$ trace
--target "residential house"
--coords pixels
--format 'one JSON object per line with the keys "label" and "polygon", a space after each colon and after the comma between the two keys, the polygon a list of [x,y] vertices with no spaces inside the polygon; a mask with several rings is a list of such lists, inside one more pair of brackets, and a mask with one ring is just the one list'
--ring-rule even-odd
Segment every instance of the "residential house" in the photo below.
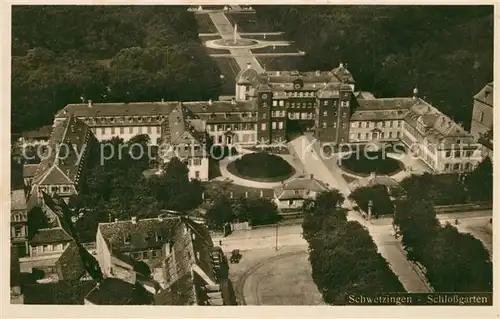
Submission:
{"label": "residential house", "polygon": [[230,305],[235,304],[234,292],[230,289],[231,284],[228,278],[228,268],[227,261],[220,247],[214,247],[209,231],[206,227],[187,218],[182,217],[173,232],[167,251],[169,252],[163,263],[163,268],[166,287],[155,296],[155,304],[160,305]]}
{"label": "residential house", "polygon": [[154,280],[162,281],[161,266],[161,262],[166,257],[165,246],[170,241],[171,231],[177,220],[174,218],[160,218],[138,219],[134,217],[130,220],[124,221],[115,220],[114,222],[104,223],[99,223],[96,238],[96,257],[104,277],[107,278],[111,277],[121,279],[134,284],[137,280],[137,270],[138,264],[147,264]]}
{"label": "residential house", "polygon": [[472,118],[471,125],[471,133],[475,139],[479,139],[483,135],[492,129],[493,125],[493,112],[494,94],[493,81],[481,89],[474,97]]}
{"label": "residential house", "polygon": [[82,122],[74,117],[69,117],[55,123],[45,152],[42,160],[38,167],[32,182],[32,187],[30,196],[41,198],[42,191],[50,194],[55,193],[62,197],[67,203],[70,196],[78,193],[79,187],[87,160],[88,150],[94,146],[96,141],[90,129]]}
{"label": "residential house", "polygon": [[56,259],[63,254],[70,243],[74,241],[72,225],[70,221],[70,212],[63,199],[55,194],[52,197],[42,191],[41,206],[31,210],[29,214],[30,227],[29,244],[31,257],[48,257]]}
{"label": "residential house", "polygon": [[100,280],[102,275],[97,261],[86,249],[75,241],[72,241],[66,248],[55,264],[55,270],[59,280],[79,281],[94,280]]}
{"label": "residential house", "polygon": [[23,257],[29,254],[28,233],[28,217],[27,204],[24,189],[18,189],[11,191],[11,203],[10,226],[10,230],[11,245],[16,251],[19,257]]}
{"label": "residential house", "polygon": [[305,200],[308,199],[314,199],[318,193],[320,193],[329,189],[328,185],[310,175],[311,176],[300,176],[292,179],[286,182],[282,182],[282,185],[274,189],[274,197],[273,199],[279,210],[283,213],[300,211]]}
{"label": "residential house", "polygon": [[115,278],[105,278],[94,287],[85,297],[84,304],[87,305],[152,305],[154,300],[152,294],[145,290],[143,286],[139,284],[134,284]]}
{"label": "residential house", "polygon": [[173,157],[177,157],[186,163],[188,170],[188,175],[189,179],[196,179],[206,181],[209,179],[208,169],[209,167],[209,162],[207,150],[207,135],[205,132],[205,123],[196,116],[180,103],[170,114],[167,120],[162,123],[159,155],[161,162],[166,163]]}

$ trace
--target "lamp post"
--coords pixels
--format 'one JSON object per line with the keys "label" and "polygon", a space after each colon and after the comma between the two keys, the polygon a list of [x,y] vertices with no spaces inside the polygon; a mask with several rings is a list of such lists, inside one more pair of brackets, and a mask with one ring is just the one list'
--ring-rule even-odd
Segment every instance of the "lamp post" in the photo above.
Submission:
{"label": "lamp post", "polygon": [[371,200],[369,200],[368,205],[368,220],[371,220],[372,212],[373,205],[373,201]]}
{"label": "lamp post", "polygon": [[278,236],[279,222],[277,222],[276,225],[276,243],[275,250],[278,251]]}

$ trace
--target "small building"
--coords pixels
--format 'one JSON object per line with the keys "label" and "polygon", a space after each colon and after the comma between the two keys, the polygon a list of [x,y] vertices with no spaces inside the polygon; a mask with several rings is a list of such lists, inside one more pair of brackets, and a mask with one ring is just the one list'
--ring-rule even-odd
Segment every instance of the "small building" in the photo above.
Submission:
{"label": "small building", "polygon": [[42,197],[40,206],[30,210],[29,214],[30,224],[34,224],[30,229],[29,241],[30,251],[31,258],[38,257],[49,257],[57,259],[66,249],[70,243],[74,241],[72,225],[70,221],[70,211],[63,199],[55,194],[52,197],[42,191]]}
{"label": "small building", "polygon": [[329,187],[325,184],[311,175],[309,176],[301,176],[293,179],[287,182],[283,182],[282,185],[274,189],[274,200],[279,210],[285,213],[287,212],[300,211],[305,200],[308,199],[314,199],[318,193],[329,190]]}
{"label": "small building", "polygon": [[179,102],[177,107],[172,111],[167,120],[162,123],[160,145],[160,158],[161,162],[166,163],[173,157],[180,158],[187,166],[189,179],[196,179],[206,181],[209,179],[209,161],[207,149],[207,135],[205,132],[205,123],[198,118]]}
{"label": "small building", "polygon": [[163,263],[163,269],[166,287],[155,296],[155,305],[233,305],[234,293],[228,288],[228,268],[227,261],[220,247],[214,246],[208,230],[205,226],[197,223],[187,218],[181,217],[174,230],[167,250],[168,254]]}
{"label": "small building", "polygon": [[30,196],[41,197],[43,191],[50,194],[55,193],[68,202],[70,196],[78,193],[79,187],[87,160],[87,154],[89,154],[89,149],[95,145],[96,140],[90,129],[81,121],[72,116],[55,123],[46,150],[33,178]]}
{"label": "small building", "polygon": [[31,189],[31,185],[34,178],[36,174],[37,169],[39,164],[24,164],[23,167],[23,173],[24,185],[28,188],[26,189]]}
{"label": "small building", "polygon": [[21,147],[33,146],[37,147],[41,145],[48,145],[52,129],[52,125],[47,125],[31,131],[22,132],[20,137],[18,141],[19,141]]}
{"label": "small building", "polygon": [[492,129],[493,125],[493,110],[494,94],[493,81],[481,89],[481,91],[476,94],[473,99],[473,109],[471,125],[471,133],[474,137],[474,138],[478,139]]}
{"label": "small building", "polygon": [[164,218],[160,216],[159,218],[139,219],[135,218],[125,221],[117,221],[99,224],[96,236],[96,257],[100,266],[102,274],[106,278],[112,277],[121,279],[131,283],[135,283],[137,279],[137,274],[136,267],[139,262],[146,264],[154,279],[160,281],[161,279],[161,263],[164,259],[166,255],[165,246],[169,241],[173,226],[178,222],[176,218]]}
{"label": "small building", "polygon": [[59,280],[80,281],[97,280],[101,279],[100,269],[97,261],[86,249],[75,241],[72,241],[66,248],[55,264],[55,270]]}
{"label": "small building", "polygon": [[134,284],[115,278],[106,278],[99,283],[85,296],[84,305],[149,305],[153,304],[153,295],[144,289],[142,285],[138,284]]}
{"label": "small building", "polygon": [[28,233],[28,216],[27,203],[24,190],[22,189],[19,189],[11,191],[11,215],[10,222],[11,236],[10,234],[12,248],[16,250],[18,256],[23,257],[29,254]]}

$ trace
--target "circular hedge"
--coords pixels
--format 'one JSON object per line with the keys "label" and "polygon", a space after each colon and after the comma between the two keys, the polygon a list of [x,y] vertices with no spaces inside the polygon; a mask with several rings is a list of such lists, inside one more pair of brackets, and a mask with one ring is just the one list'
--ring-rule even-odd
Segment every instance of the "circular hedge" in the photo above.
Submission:
{"label": "circular hedge", "polygon": [[343,157],[341,161],[341,167],[348,172],[356,175],[367,176],[374,172],[378,175],[392,175],[404,169],[404,164],[398,160],[388,157],[386,152],[378,151],[366,152],[353,152]]}
{"label": "circular hedge", "polygon": [[230,173],[242,178],[265,182],[275,182],[284,180],[292,176],[295,172],[294,168],[285,160],[278,156],[263,152],[256,152],[258,153],[245,154],[240,158],[228,164],[227,168]]}

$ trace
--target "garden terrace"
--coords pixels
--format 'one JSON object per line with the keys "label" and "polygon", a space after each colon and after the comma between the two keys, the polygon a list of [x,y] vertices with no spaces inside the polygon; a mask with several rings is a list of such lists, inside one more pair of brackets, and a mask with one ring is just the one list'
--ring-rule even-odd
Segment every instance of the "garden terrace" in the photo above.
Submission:
{"label": "garden terrace", "polygon": [[195,16],[196,22],[197,20],[198,28],[200,33],[218,33],[217,29],[210,18],[211,17],[207,14],[196,14]]}
{"label": "garden terrace", "polygon": [[292,176],[295,172],[294,168],[285,160],[281,157],[264,152],[253,153],[244,155],[240,158],[228,164],[227,168],[229,172],[241,178],[263,182],[276,182],[285,180]]}
{"label": "garden terrace", "polygon": [[398,160],[387,156],[387,153],[378,151],[371,152],[354,152],[344,156],[341,161],[341,168],[354,175],[363,176],[368,176],[372,173],[375,173],[379,175],[392,175],[404,169],[404,164]]}
{"label": "garden terrace", "polygon": [[270,45],[269,46],[261,48],[251,49],[252,54],[253,53],[280,53],[300,53],[297,49],[292,46],[274,45],[276,46]]}
{"label": "garden terrace", "polygon": [[267,26],[263,25],[257,21],[256,15],[252,13],[231,13],[229,12],[225,15],[233,26],[236,24],[238,25],[238,30],[243,33],[248,32],[269,32],[273,31],[271,26]]}
{"label": "garden terrace", "polygon": [[213,57],[218,66],[221,73],[224,77],[222,80],[222,95],[233,95],[235,88],[235,81],[236,77],[240,70],[240,69],[235,59],[231,57]]}

